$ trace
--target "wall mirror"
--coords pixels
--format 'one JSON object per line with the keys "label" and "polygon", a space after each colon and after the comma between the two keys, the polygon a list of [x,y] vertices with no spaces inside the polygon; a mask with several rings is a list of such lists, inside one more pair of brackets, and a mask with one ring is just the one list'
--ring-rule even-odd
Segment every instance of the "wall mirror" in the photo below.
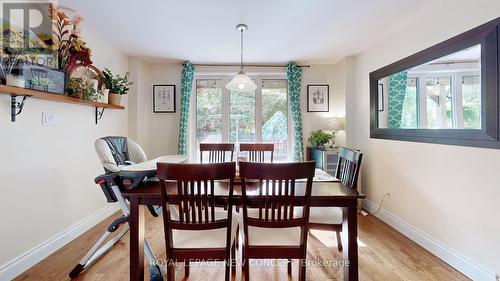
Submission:
{"label": "wall mirror", "polygon": [[377,138],[495,148],[500,148],[499,121],[499,75],[498,71],[499,59],[499,18],[457,36],[392,64],[370,73],[371,137]]}

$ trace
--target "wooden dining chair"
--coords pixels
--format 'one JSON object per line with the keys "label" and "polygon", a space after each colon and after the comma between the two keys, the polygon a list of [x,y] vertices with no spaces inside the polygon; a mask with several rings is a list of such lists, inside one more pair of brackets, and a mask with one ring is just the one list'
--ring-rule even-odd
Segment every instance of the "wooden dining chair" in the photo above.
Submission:
{"label": "wooden dining chair", "polygon": [[[363,154],[359,151],[343,147],[339,147],[338,152],[338,159],[335,177],[340,180],[341,183],[350,188],[356,189]],[[342,252],[342,245],[340,233],[342,230],[342,208],[338,207],[310,207],[309,229],[331,230],[336,232],[338,250]]]}
{"label": "wooden dining chair", "polygon": [[[200,163],[203,163],[203,158],[204,152],[208,152],[208,163],[212,163],[231,162],[233,161],[234,149],[234,143],[200,143]],[[227,154],[230,154],[230,159],[226,159]]]}
{"label": "wooden dining chair", "polygon": [[[240,162],[240,174],[242,181],[243,231],[244,235],[243,256],[243,272],[247,281],[249,280],[249,259],[270,259],[274,258],[299,259],[305,261],[307,252],[308,223],[311,191],[315,168],[315,161],[309,162],[287,163],[274,164],[270,163]],[[296,194],[296,179],[306,179],[305,187],[301,189],[303,194]],[[305,281],[306,268],[304,263],[300,261],[299,274],[299,280]],[[255,195],[249,194],[252,184],[259,188]],[[302,211],[299,215],[294,212],[296,206],[300,206]],[[288,273],[291,274],[291,263],[288,262]]]}
{"label": "wooden dining chair", "polygon": [[265,159],[265,155],[267,151],[270,156],[270,162],[273,162],[274,148],[274,144],[272,143],[244,143],[240,144],[240,151],[243,152],[248,152],[249,154],[249,161],[252,162],[266,162]]}
{"label": "wooden dining chair", "polygon": [[[228,163],[202,164],[177,164],[157,163],[157,170],[161,188],[161,201],[164,212],[163,217],[166,249],[167,269],[167,280],[174,280],[174,262],[184,262],[185,268],[185,277],[189,276],[189,260],[196,260],[225,261],[225,281],[229,280],[231,267],[235,274],[235,239],[239,216],[232,209],[233,188],[235,173],[235,162]],[[227,201],[224,209],[218,207],[221,203],[219,199],[221,194],[215,194],[216,184],[227,184]],[[178,205],[178,215],[170,212],[170,205],[173,202]],[[217,182],[223,179],[228,182]]]}

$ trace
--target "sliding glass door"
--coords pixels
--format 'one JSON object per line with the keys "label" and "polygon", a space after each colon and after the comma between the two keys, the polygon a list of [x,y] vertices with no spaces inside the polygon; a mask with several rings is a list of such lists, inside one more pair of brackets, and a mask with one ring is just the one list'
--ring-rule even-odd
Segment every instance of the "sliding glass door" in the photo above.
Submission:
{"label": "sliding glass door", "polygon": [[256,91],[229,91],[224,87],[230,77],[220,77],[216,79],[196,79],[196,123],[193,152],[199,157],[199,143],[222,142],[231,142],[236,144],[236,150],[240,149],[238,143],[270,142],[275,144],[275,161],[285,161],[289,160],[290,148],[291,130],[288,106],[287,79],[254,79],[258,87]]}

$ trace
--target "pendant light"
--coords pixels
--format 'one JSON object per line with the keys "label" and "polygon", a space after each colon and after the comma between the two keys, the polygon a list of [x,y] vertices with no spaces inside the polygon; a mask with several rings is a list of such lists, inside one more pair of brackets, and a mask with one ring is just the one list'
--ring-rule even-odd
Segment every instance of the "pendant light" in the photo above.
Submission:
{"label": "pendant light", "polygon": [[241,47],[240,58],[241,68],[239,73],[232,78],[230,82],[225,87],[230,90],[243,91],[252,91],[257,89],[257,86],[250,77],[245,74],[243,70],[243,32],[249,28],[244,24],[238,24],[235,29],[240,32],[241,40]]}

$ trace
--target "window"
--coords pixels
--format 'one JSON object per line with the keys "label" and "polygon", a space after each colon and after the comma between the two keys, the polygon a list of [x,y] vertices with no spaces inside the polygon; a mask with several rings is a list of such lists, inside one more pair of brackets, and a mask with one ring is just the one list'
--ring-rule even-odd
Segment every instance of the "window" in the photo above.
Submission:
{"label": "window", "polygon": [[256,95],[255,91],[230,91],[230,131],[229,138],[230,142],[238,143],[247,142],[256,142],[256,126],[255,122],[256,112]]}
{"label": "window", "polygon": [[283,161],[287,160],[289,144],[288,111],[287,86],[286,80],[264,80],[262,84],[262,107],[261,112],[262,116],[261,120],[262,128],[262,140],[265,142],[273,142],[275,145],[275,153],[274,158],[278,161]]}
{"label": "window", "polygon": [[197,143],[210,142],[222,142],[222,95],[221,80],[196,80],[196,135]]}
{"label": "window", "polygon": [[208,142],[232,142],[236,144],[236,150],[240,149],[238,143],[270,142],[275,144],[274,161],[285,161],[289,159],[290,145],[290,123],[288,104],[287,81],[283,79],[255,79],[256,83],[260,87],[254,91],[229,91],[224,86],[231,77],[223,77],[219,79],[196,79],[196,131],[195,154],[199,156],[199,143]]}
{"label": "window", "polygon": [[444,128],[453,128],[453,113],[452,104],[451,81],[451,77],[436,77],[434,78],[427,78],[426,81],[425,93],[426,99],[427,128],[431,129]]}
{"label": "window", "polygon": [[401,124],[401,128],[418,128],[418,94],[417,96],[418,90],[418,84],[419,78],[408,78],[405,98],[403,102],[402,117]]}
{"label": "window", "polygon": [[472,76],[463,76],[461,83],[462,104],[463,116],[463,128],[468,129],[481,128],[481,85],[480,78],[477,74]]}
{"label": "window", "polygon": [[480,76],[473,74],[473,72],[451,72],[435,76],[423,75],[415,75],[412,77],[408,77],[406,87],[401,114],[401,129],[414,129],[418,128],[439,129],[455,129],[459,128],[470,129],[481,129],[481,101]]}

